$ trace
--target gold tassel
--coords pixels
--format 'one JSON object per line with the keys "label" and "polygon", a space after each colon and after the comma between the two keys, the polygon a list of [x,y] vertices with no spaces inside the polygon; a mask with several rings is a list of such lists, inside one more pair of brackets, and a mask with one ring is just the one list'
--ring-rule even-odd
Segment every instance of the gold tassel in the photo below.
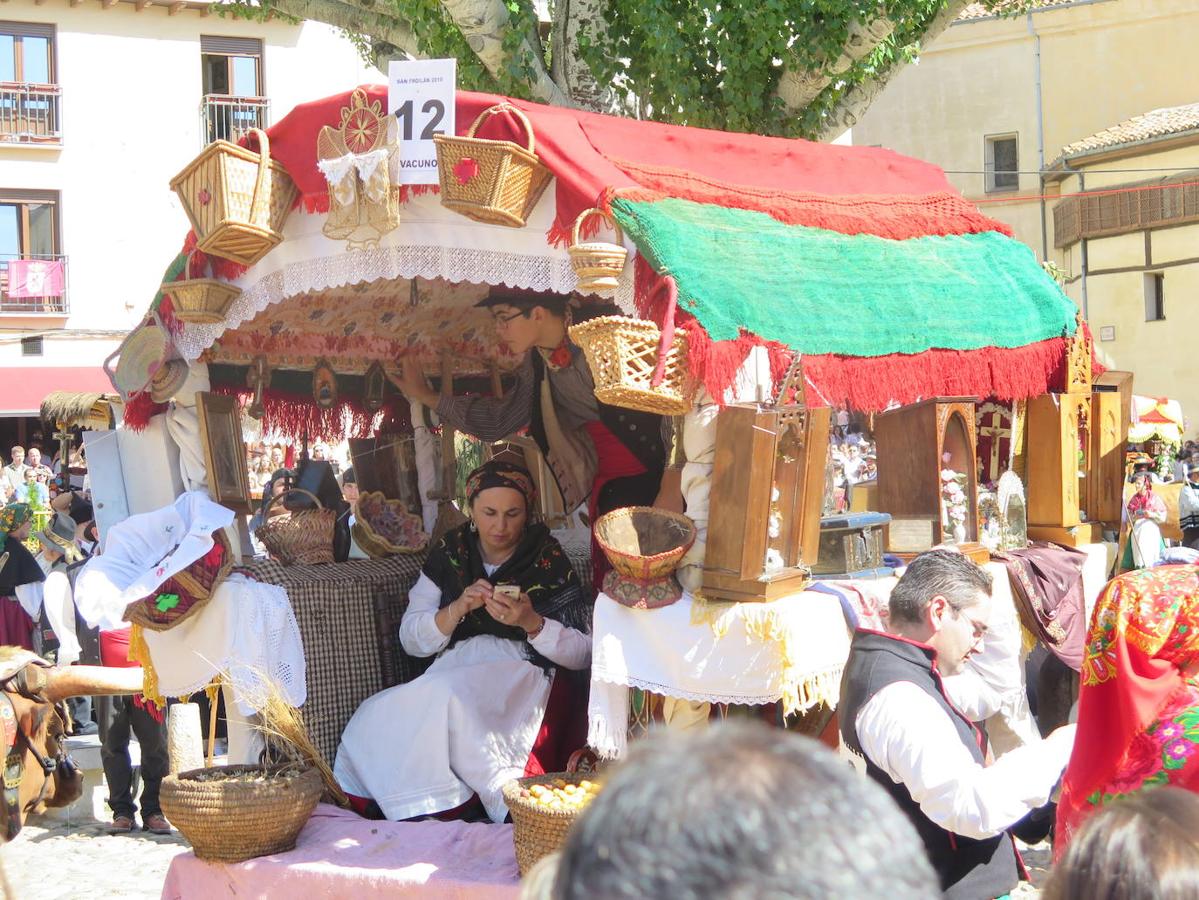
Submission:
{"label": "gold tassel", "polygon": [[128,657],[129,661],[137,663],[142,667],[144,675],[144,686],[141,695],[160,709],[166,708],[166,700],[159,692],[158,679],[145,638],[142,626],[133,623],[130,630],[129,652]]}

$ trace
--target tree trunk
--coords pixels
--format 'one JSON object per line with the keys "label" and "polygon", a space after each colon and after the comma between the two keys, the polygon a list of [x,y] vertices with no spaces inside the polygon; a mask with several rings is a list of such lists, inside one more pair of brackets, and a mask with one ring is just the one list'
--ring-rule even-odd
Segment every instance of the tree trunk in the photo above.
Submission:
{"label": "tree trunk", "polygon": [[789,112],[798,112],[811,104],[832,81],[868,55],[884,41],[895,29],[895,22],[882,14],[881,9],[879,16],[864,23],[855,21],[851,26],[848,38],[839,57],[828,66],[816,71],[786,68],[780,78],[776,92]]}
{"label": "tree trunk", "polygon": [[603,44],[605,25],[602,16],[603,0],[559,0],[554,4],[551,30],[551,73],[554,81],[577,105],[589,110],[627,116],[628,111],[622,107],[619,98],[610,86],[600,86],[584,60],[579,45],[579,35],[586,34],[591,41]]}
{"label": "tree trunk", "polygon": [[374,40],[386,42],[408,55],[417,56],[417,42],[415,34],[409,24],[401,19],[383,14],[355,3],[338,0],[273,0],[271,6],[283,13],[302,19],[310,19],[326,23],[350,32],[367,35]]}

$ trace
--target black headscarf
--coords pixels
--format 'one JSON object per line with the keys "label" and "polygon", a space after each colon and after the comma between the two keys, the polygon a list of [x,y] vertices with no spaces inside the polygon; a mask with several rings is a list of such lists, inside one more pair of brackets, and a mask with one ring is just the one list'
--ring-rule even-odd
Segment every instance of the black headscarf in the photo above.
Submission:
{"label": "black headscarf", "polygon": [[[540,615],[585,633],[590,631],[591,612],[573,567],[561,547],[544,524],[530,522],[511,557],[490,575],[486,573],[478,534],[470,522],[448,532],[428,555],[423,571],[442,591],[439,608],[444,608],[461,596],[466,587],[482,578],[493,584],[516,584],[530,599],[534,610]],[[522,493],[531,509],[535,496],[532,479],[526,469],[511,463],[492,461],[476,469],[467,479],[467,495],[472,501],[481,491],[494,487],[509,487]],[[483,607],[471,611],[451,634],[451,645],[478,635],[487,634],[523,643],[529,660],[547,669],[553,665],[526,643],[526,633],[522,628],[501,623],[492,618]]]}

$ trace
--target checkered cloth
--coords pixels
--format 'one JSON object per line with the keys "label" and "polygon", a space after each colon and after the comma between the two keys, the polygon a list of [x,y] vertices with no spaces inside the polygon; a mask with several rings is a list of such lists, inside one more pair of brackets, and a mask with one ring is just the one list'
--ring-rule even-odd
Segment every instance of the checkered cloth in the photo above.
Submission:
{"label": "checkered cloth", "polygon": [[286,566],[274,560],[257,561],[237,570],[254,579],[285,587],[293,608],[305,650],[307,677],[307,700],[302,711],[313,741],[326,760],[332,764],[343,728],[362,701],[386,687],[381,650],[377,637],[377,602],[384,597],[406,606],[408,591],[418,578],[424,559],[423,555],[401,555],[383,560],[354,560],[334,565]]}
{"label": "checkered cloth", "polygon": [[[334,565],[286,566],[274,560],[257,561],[236,570],[254,579],[286,588],[304,644],[307,670],[307,700],[302,711],[313,742],[328,762],[333,763],[342,731],[359,704],[368,697],[388,687],[416,679],[433,660],[413,657],[404,652],[398,640],[399,625],[408,603],[408,592],[419,576],[425,555],[417,554],[368,561],[356,560]],[[563,539],[563,547],[584,586],[591,583],[591,565],[589,543]],[[586,529],[575,529],[586,536]]]}

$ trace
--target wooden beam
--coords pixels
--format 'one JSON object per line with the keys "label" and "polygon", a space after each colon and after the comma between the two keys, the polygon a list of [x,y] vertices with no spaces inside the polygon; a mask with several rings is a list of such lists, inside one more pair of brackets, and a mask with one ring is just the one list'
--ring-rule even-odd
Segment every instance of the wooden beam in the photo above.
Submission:
{"label": "wooden beam", "polygon": [[143,11],[153,0],[136,0],[135,7],[136,11],[139,12]]}
{"label": "wooden beam", "polygon": [[169,15],[172,16],[176,15],[181,12],[186,8],[186,2],[183,0],[177,0],[177,2],[172,3],[169,8]]}

